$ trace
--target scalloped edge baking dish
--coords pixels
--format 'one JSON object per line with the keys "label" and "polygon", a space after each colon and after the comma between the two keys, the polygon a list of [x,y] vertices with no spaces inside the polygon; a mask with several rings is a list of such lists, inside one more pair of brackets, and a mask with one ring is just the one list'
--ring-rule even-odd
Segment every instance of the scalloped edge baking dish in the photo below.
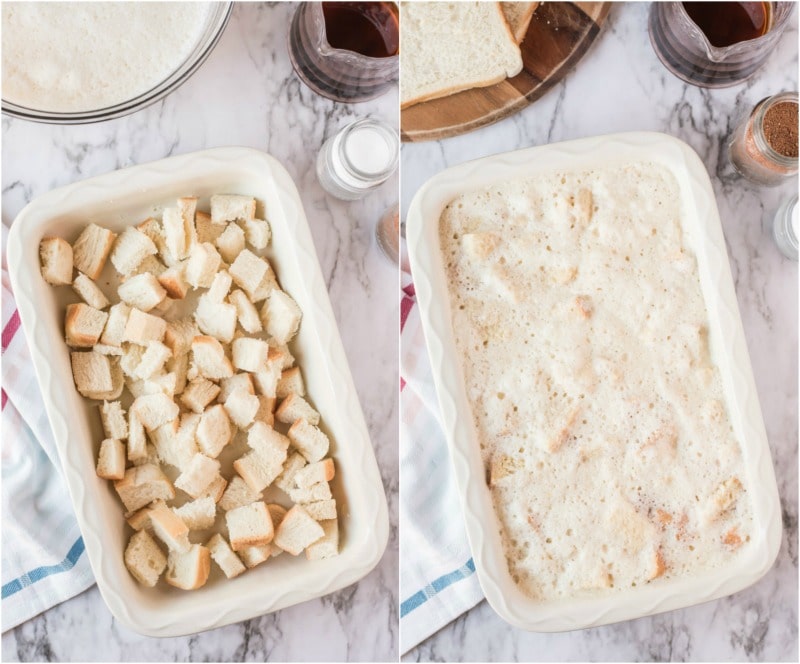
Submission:
{"label": "scalloped edge baking dish", "polygon": [[[407,218],[408,251],[444,428],[461,497],[467,532],[480,585],[491,606],[502,618],[516,627],[533,631],[564,631],[608,624],[692,605],[732,594],[756,582],[770,569],[777,555],[781,538],[781,511],[774,471],[740,316],[717,207],[708,174],[697,154],[682,141],[661,133],[633,132],[587,138],[500,154],[457,165],[434,176],[415,194]],[[509,574],[494,511],[485,478],[477,436],[455,348],[446,278],[441,258],[438,232],[439,218],[446,204],[460,194],[517,177],[531,177],[556,170],[581,170],[633,161],[651,161],[667,167],[677,178],[683,201],[685,240],[697,256],[702,291],[709,314],[709,336],[712,353],[721,372],[723,387],[737,437],[742,442],[745,471],[748,475],[754,522],[751,546],[728,567],[700,575],[595,598],[578,598],[542,602],[524,596]]]}
{"label": "scalloped edge baking dish", "polygon": [[[19,213],[9,233],[7,255],[12,286],[77,518],[100,592],[116,619],[142,634],[162,637],[189,634],[248,619],[336,591],[361,579],[377,565],[388,543],[389,521],[384,489],[300,197],[287,171],[270,155],[248,148],[218,148],[175,157],[120,170],[57,189],[35,199]],[[129,534],[121,504],[109,483],[95,476],[95,454],[103,435],[96,406],[79,396],[73,385],[68,351],[63,338],[63,317],[67,301],[75,301],[68,287],[52,288],[40,276],[38,250],[40,239],[48,234],[71,238],[90,221],[118,230],[143,219],[181,195],[197,195],[202,210],[213,192],[250,194],[263,204],[272,228],[272,243],[267,252],[283,286],[296,299],[305,317],[292,348],[303,370],[306,386],[330,435],[338,473],[333,489],[338,504],[341,533],[339,557],[314,562],[283,555],[232,580],[212,583],[188,593],[162,584],[150,590],[136,583],[123,564],[123,553]]]}

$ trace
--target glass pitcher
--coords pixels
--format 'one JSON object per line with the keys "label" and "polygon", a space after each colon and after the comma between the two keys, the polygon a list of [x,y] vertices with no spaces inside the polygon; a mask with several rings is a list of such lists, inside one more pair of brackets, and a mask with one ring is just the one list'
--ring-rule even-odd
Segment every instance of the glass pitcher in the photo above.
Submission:
{"label": "glass pitcher", "polygon": [[[649,30],[651,42],[658,57],[671,72],[688,83],[702,87],[719,88],[737,84],[752,75],[765,61],[778,42],[794,8],[794,2],[763,2],[766,13],[766,28],[763,35],[723,47],[712,45],[707,36],[688,14],[683,2],[653,2],[649,13]],[[716,3],[718,7],[717,11],[724,11],[723,6],[735,3]]]}
{"label": "glass pitcher", "polygon": [[394,29],[398,29],[398,9],[394,2],[346,3],[302,2],[295,13],[290,28],[288,38],[289,53],[294,70],[300,79],[313,90],[323,96],[340,102],[359,102],[375,98],[387,90],[397,78],[399,57],[397,51],[384,57],[371,57],[355,51],[331,46],[326,33],[326,20],[323,5],[356,6],[371,4],[373,8],[393,13]]}

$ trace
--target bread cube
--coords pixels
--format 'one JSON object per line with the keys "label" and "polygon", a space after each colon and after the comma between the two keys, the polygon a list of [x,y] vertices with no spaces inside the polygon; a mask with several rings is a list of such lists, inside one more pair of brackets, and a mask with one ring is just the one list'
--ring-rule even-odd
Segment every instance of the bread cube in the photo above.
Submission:
{"label": "bread cube", "polygon": [[196,438],[199,449],[208,457],[215,458],[219,455],[224,447],[232,440],[233,434],[228,414],[222,405],[217,405],[202,412],[196,434]]}
{"label": "bread cube", "polygon": [[166,296],[166,291],[160,284],[154,275],[148,273],[145,273],[133,276],[119,286],[118,293],[121,300],[130,306],[138,309],[144,312],[148,312],[162,302]]}
{"label": "bread cube", "polygon": [[209,288],[213,282],[214,277],[220,268],[222,260],[221,256],[213,245],[209,243],[203,243],[195,246],[186,264],[185,272],[188,283],[194,288]]}
{"label": "bread cube", "polygon": [[234,339],[232,345],[232,359],[234,367],[244,371],[257,372],[266,370],[269,348],[268,344],[265,341],[251,338],[244,337],[242,338]]}
{"label": "bread cube", "polygon": [[196,336],[192,341],[191,346],[194,364],[200,375],[211,380],[218,380],[233,376],[233,368],[231,363],[225,355],[224,349],[218,340],[209,336]]}
{"label": "bread cube", "polygon": [[320,420],[319,413],[302,397],[296,394],[292,394],[284,399],[276,411],[276,418],[281,422],[288,424],[292,424],[299,419],[303,419],[313,425],[317,425]]}
{"label": "bread cube", "polygon": [[108,312],[108,317],[101,337],[100,338],[100,343],[111,346],[120,346],[124,340],[124,335],[131,309],[128,305],[120,302],[111,306]]}
{"label": "bread cube", "polygon": [[135,533],[130,539],[124,554],[124,562],[132,576],[141,584],[148,587],[154,587],[167,565],[167,559],[153,538],[143,529]]}
{"label": "bread cube", "polygon": [[113,480],[122,480],[125,474],[126,458],[125,444],[120,440],[112,439],[106,439],[101,442],[101,446],[99,451],[96,469],[96,474],[101,478]]}
{"label": "bread cube", "polygon": [[[130,276],[147,256],[155,255],[157,251],[155,244],[149,237],[136,228],[129,227],[116,239],[110,257],[111,261],[118,273],[124,276]],[[98,275],[87,274],[95,280]]]}
{"label": "bread cube", "polygon": [[74,265],[78,270],[94,281],[98,278],[103,268],[115,242],[116,234],[91,222],[81,233],[78,238],[72,246]]}
{"label": "bread cube", "polygon": [[272,398],[276,398],[277,387],[281,374],[281,369],[279,363],[270,360],[262,370],[254,373],[253,376],[255,386],[259,394]]}
{"label": "bread cube", "polygon": [[332,495],[328,482],[320,482],[310,486],[302,488],[297,487],[290,489],[288,493],[291,500],[295,503],[304,505],[309,503],[313,503],[332,499]]}
{"label": "bread cube", "polygon": [[215,503],[217,503],[221,500],[228,483],[226,479],[219,474],[204,490],[200,497],[210,496]]}
{"label": "bread cube", "polygon": [[169,298],[178,299],[184,299],[189,290],[189,286],[185,278],[184,272],[185,268],[184,264],[179,264],[166,269],[157,276],[157,280],[166,293]]}
{"label": "bread cube", "polygon": [[199,453],[193,456],[191,460],[181,474],[175,481],[175,486],[188,494],[193,498],[197,498],[201,497],[206,489],[219,475],[220,466],[219,462]]}
{"label": "bread cube", "polygon": [[220,387],[214,383],[202,377],[198,377],[188,383],[181,396],[181,402],[188,408],[196,413],[201,414],[205,409],[217,396],[220,392]]}
{"label": "bread cube", "polygon": [[229,343],[233,340],[236,329],[237,316],[236,307],[232,304],[211,301],[206,294],[200,298],[194,316],[200,330],[203,334],[211,336],[224,343]]}
{"label": "bread cube", "polygon": [[234,281],[247,295],[251,302],[258,302],[266,298],[270,291],[265,288],[265,283],[271,283],[274,279],[274,274],[271,267],[266,260],[255,255],[249,249],[243,249],[228,270]]}
{"label": "bread cube", "polygon": [[324,521],[337,518],[336,503],[335,499],[331,498],[331,499],[322,500],[303,504],[304,508],[311,517],[318,521]]}
{"label": "bread cube", "polygon": [[154,502],[150,509],[149,517],[154,533],[161,541],[165,543],[170,551],[182,553],[188,552],[191,546],[189,539],[189,529],[179,516],[162,501],[158,500]]}
{"label": "bread cube", "polygon": [[293,393],[301,396],[305,396],[305,387],[301,372],[299,367],[293,367],[282,372],[276,386],[276,398],[283,399]]}
{"label": "bread cube", "polygon": [[67,344],[72,347],[91,347],[98,343],[109,315],[84,303],[68,304],[66,311],[65,324],[65,335]]}
{"label": "bread cube", "polygon": [[89,398],[114,400],[119,397],[123,386],[121,373],[117,377],[118,365],[113,365],[109,357],[92,351],[87,352],[72,352],[70,356],[74,382],[79,393]]}
{"label": "bread cube", "polygon": [[335,469],[333,459],[329,458],[316,462],[310,463],[299,470],[295,476],[295,483],[298,488],[308,488],[318,483],[331,481],[335,474]]}
{"label": "bread cube", "polygon": [[285,344],[294,337],[298,330],[302,314],[299,307],[289,295],[281,290],[273,289],[269,295],[261,311],[261,317],[264,328],[276,345]]}
{"label": "bread cube", "polygon": [[128,429],[125,417],[125,412],[119,401],[104,401],[100,407],[101,419],[104,433],[107,438],[119,439],[122,440],[128,438]]}
{"label": "bread cube", "polygon": [[167,327],[167,323],[161,318],[144,312],[135,308],[130,308],[122,337],[122,341],[136,344],[143,345],[150,341],[160,341],[164,338]]}
{"label": "bread cube", "polygon": [[252,198],[240,195],[227,195],[219,194],[211,196],[211,219],[213,224],[222,224],[240,219],[251,219],[255,217],[256,201]]}
{"label": "bread cube", "polygon": [[251,546],[245,547],[238,551],[239,556],[246,566],[249,569],[253,568],[269,559],[272,551],[272,543],[260,546]]}
{"label": "bread cube", "polygon": [[198,544],[193,544],[187,553],[170,552],[167,563],[167,572],[164,580],[169,584],[178,588],[186,590],[196,589],[203,586],[207,581],[210,571],[210,552],[208,548]]}
{"label": "bread cube", "polygon": [[[162,370],[166,362],[172,355],[171,350],[165,345],[158,341],[149,341],[146,346],[146,350],[142,356],[138,365],[134,371],[133,378],[144,380],[149,379]],[[173,382],[173,394],[174,392],[174,380]]]}
{"label": "bread cube", "polygon": [[267,544],[273,539],[274,533],[272,521],[265,503],[258,501],[247,505],[230,510],[226,514],[226,521],[229,533],[231,546],[234,551],[238,551],[248,546],[261,546]]}
{"label": "bread cube", "polygon": [[265,220],[255,219],[248,219],[238,222],[244,231],[246,240],[250,245],[257,249],[261,250],[267,247],[271,238],[271,231],[269,223]]}
{"label": "bread cube", "polygon": [[132,512],[141,508],[158,499],[171,500],[175,497],[174,487],[158,466],[151,464],[145,464],[127,469],[123,479],[115,482],[115,488],[127,511]]}
{"label": "bread cube", "polygon": [[238,255],[245,247],[245,234],[243,230],[234,223],[229,223],[223,232],[216,240],[215,245],[224,261],[228,263],[233,263]]}
{"label": "bread cube", "polygon": [[52,285],[66,285],[72,283],[73,267],[73,249],[64,239],[56,237],[42,239],[39,249],[42,275],[46,282]]}
{"label": "bread cube", "polygon": [[204,496],[193,501],[186,503],[180,507],[173,508],[174,513],[183,521],[190,530],[200,530],[210,528],[214,525],[216,516],[216,505],[213,499],[209,496]]}
{"label": "bread cube", "polygon": [[235,391],[240,389],[249,394],[255,394],[254,384],[251,375],[245,372],[239,372],[228,378],[225,378],[220,381],[221,390],[219,394],[219,400],[223,402]]}
{"label": "bread cube", "polygon": [[147,431],[152,431],[166,423],[176,419],[179,414],[179,407],[171,398],[162,393],[141,396],[136,398],[131,406],[131,411],[134,412]]}
{"label": "bread cube", "polygon": [[96,309],[103,309],[109,306],[110,302],[103,292],[97,285],[97,284],[84,274],[79,273],[72,283],[73,289],[86,304]]}
{"label": "bread cube", "polygon": [[195,215],[195,224],[197,236],[197,243],[203,243],[208,242],[213,244],[224,231],[227,225],[223,222],[216,224],[212,223],[210,214],[198,210]]}
{"label": "bread cube", "polygon": [[230,294],[228,298],[230,303],[236,307],[238,322],[242,329],[251,334],[254,334],[262,331],[262,325],[259,313],[254,304],[250,301],[245,292],[239,289],[235,289]]}
{"label": "bread cube", "polygon": [[288,494],[288,492],[296,487],[295,478],[297,472],[307,464],[305,457],[298,452],[293,452],[285,461],[282,473],[276,478],[274,484],[283,491]]}
{"label": "bread cube", "polygon": [[274,535],[275,544],[288,553],[295,556],[301,553],[304,549],[325,536],[325,532],[322,526],[316,521],[299,505],[295,505],[288,511]]}
{"label": "bread cube", "polygon": [[220,534],[216,534],[207,542],[207,546],[211,553],[212,558],[228,578],[234,578],[247,570],[247,569],[225,539]]}
{"label": "bread cube", "polygon": [[147,440],[144,427],[134,410],[130,409],[128,413],[128,426],[129,432],[127,452],[129,460],[135,463],[147,457]]}
{"label": "bread cube", "polygon": [[261,493],[252,490],[246,482],[239,476],[234,476],[228,485],[219,503],[220,507],[226,511],[250,504],[261,499]]}
{"label": "bread cube", "polygon": [[338,520],[334,518],[330,520],[324,520],[319,522],[323,529],[324,533],[322,538],[306,547],[306,556],[308,560],[319,560],[332,557],[338,555]]}
{"label": "bread cube", "polygon": [[233,423],[240,429],[245,429],[253,423],[260,406],[260,403],[257,397],[240,388],[232,392],[225,401],[224,408]]}

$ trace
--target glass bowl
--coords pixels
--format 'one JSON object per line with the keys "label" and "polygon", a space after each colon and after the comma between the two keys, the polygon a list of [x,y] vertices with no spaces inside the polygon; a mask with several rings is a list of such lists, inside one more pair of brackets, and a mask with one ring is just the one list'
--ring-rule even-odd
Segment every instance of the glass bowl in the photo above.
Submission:
{"label": "glass bowl", "polygon": [[231,15],[233,2],[212,3],[204,29],[192,51],[184,61],[166,78],[153,88],[135,97],[115,105],[88,111],[72,112],[58,112],[38,110],[19,105],[2,98],[2,113],[17,118],[38,122],[57,124],[80,124],[104,121],[121,117],[145,108],[168,95],[190,78],[206,59],[217,44]]}

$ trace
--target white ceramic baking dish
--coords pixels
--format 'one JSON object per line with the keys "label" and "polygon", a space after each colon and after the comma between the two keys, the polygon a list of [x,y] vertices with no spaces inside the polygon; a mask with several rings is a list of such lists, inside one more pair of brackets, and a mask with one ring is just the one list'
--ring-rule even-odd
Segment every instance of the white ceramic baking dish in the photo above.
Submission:
{"label": "white ceramic baking dish", "polygon": [[[773,467],[746,344],[715,199],[707,172],[696,153],[684,143],[665,134],[638,132],[588,138],[496,155],[448,168],[428,181],[415,195],[407,219],[407,239],[414,282],[444,426],[461,497],[467,532],[480,584],[489,603],[500,616],[516,627],[535,631],[561,631],[601,625],[680,608],[732,594],[754,583],[770,569],[778,552],[781,535],[781,511]],[[729,567],[705,574],[589,598],[542,602],[529,598],[517,587],[509,573],[484,468],[454,341],[447,284],[440,251],[438,231],[440,215],[447,204],[461,194],[515,178],[530,177],[558,170],[582,170],[645,160],[667,167],[678,179],[682,200],[685,241],[696,254],[702,290],[708,310],[712,353],[721,373],[725,395],[737,437],[741,441],[754,521],[752,543]]]}
{"label": "white ceramic baking dish", "polygon": [[[28,205],[17,217],[8,236],[7,255],[12,285],[86,550],[102,596],[117,619],[137,631],[152,636],[172,636],[193,633],[251,618],[336,591],[361,579],[379,562],[388,540],[388,512],[382,483],[299,195],[287,172],[272,156],[247,148],[220,148],[171,158],[114,172],[48,192]],[[123,508],[110,483],[95,476],[95,454],[103,437],[96,405],[77,394],[71,376],[69,353],[62,334],[66,303],[78,301],[69,287],[52,288],[40,276],[38,246],[43,236],[54,235],[72,239],[91,221],[118,231],[157,212],[183,194],[199,196],[199,209],[207,209],[212,193],[238,193],[253,196],[263,205],[272,229],[272,242],[267,252],[283,288],[295,298],[303,313],[301,328],[291,347],[303,371],[307,389],[331,438],[338,473],[333,484],[340,520],[340,556],[316,562],[284,554],[228,582],[212,562],[212,579],[198,591],[185,592],[160,583],[153,590],[137,584],[123,564],[123,552],[131,532],[123,518]],[[113,272],[109,261],[99,282],[103,285]]]}

